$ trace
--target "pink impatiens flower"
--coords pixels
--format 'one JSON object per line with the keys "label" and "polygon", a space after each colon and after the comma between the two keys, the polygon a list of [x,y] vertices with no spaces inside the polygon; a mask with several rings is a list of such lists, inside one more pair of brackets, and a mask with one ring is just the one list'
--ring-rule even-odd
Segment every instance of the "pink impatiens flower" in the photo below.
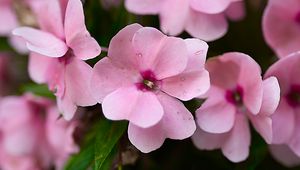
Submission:
{"label": "pink impatiens flower", "polygon": [[68,122],[62,119],[58,120],[59,112],[52,102],[43,98],[38,98],[31,95],[25,95],[20,97],[12,96],[5,97],[0,100],[0,168],[7,170],[31,170],[50,169],[54,164],[57,170],[63,169],[63,165],[67,160],[71,154],[78,152],[79,148],[75,143],[73,139],[73,135],[77,122],[75,121]]}
{"label": "pink impatiens flower", "polygon": [[242,0],[126,0],[125,3],[126,8],[131,12],[144,15],[148,14],[153,15],[159,15],[161,24],[161,30],[165,33],[172,35],[177,35],[186,30],[191,36],[199,38],[208,41],[212,41],[217,39],[221,37],[226,33],[228,28],[228,24],[225,17],[227,17],[233,20],[241,19],[244,15],[244,11],[243,4]]}
{"label": "pink impatiens flower", "polygon": [[300,52],[289,55],[278,61],[267,70],[266,77],[273,76],[277,76],[281,89],[281,98],[279,106],[272,117],[273,121],[273,144],[286,144],[290,147],[293,152],[300,157],[300,117],[299,113],[300,103],[300,83],[299,79],[300,71]]}
{"label": "pink impatiens flower", "polygon": [[203,41],[196,39],[189,39],[183,40],[179,38],[171,37],[166,36],[156,29],[148,27],[143,27],[137,24],[133,24],[124,28],[111,40],[108,52],[108,56],[99,61],[94,67],[91,85],[91,89],[97,101],[102,104],[103,112],[108,119],[115,120],[129,120],[129,126],[128,133],[130,141],[142,152],[150,152],[160,147],[166,138],[177,139],[184,139],[190,137],[194,132],[196,128],[194,120],[192,115],[178,99],[186,101],[203,94],[207,91],[210,85],[208,73],[204,67],[208,45]]}
{"label": "pink impatiens flower", "polygon": [[272,121],[270,116],[274,112],[278,105],[280,96],[280,91],[278,82],[275,77],[271,77],[263,81],[261,75],[261,71],[259,65],[250,57],[242,53],[234,52],[232,53],[227,53],[221,56],[212,58],[207,61],[206,67],[210,74],[211,80],[211,87],[207,94],[208,98],[196,112],[197,122],[200,128],[196,132],[192,138],[196,146],[201,149],[221,149],[224,155],[230,160],[234,162],[239,162],[244,160],[248,157],[250,142],[250,131],[248,123],[249,118],[254,127],[267,143],[272,142]]}
{"label": "pink impatiens flower", "polygon": [[26,42],[28,49],[31,51],[29,65],[29,73],[32,79],[38,83],[48,83],[50,90],[55,92],[59,109],[63,114],[64,118],[68,120],[72,118],[78,106],[88,106],[96,104],[96,102],[86,88],[91,77],[92,69],[89,65],[81,60],[85,60],[93,58],[99,55],[101,50],[95,39],[91,37],[85,26],[83,8],[80,0],[71,0],[67,1],[59,0],[49,0],[41,2],[36,8],[40,10],[38,18],[41,30],[33,28],[25,27],[18,28],[13,31],[13,34],[22,37]]}
{"label": "pink impatiens flower", "polygon": [[263,28],[264,36],[266,41],[269,45],[276,53],[279,57],[283,57],[289,54],[300,50],[300,43],[299,45],[300,37],[300,0],[269,0],[263,16]]}

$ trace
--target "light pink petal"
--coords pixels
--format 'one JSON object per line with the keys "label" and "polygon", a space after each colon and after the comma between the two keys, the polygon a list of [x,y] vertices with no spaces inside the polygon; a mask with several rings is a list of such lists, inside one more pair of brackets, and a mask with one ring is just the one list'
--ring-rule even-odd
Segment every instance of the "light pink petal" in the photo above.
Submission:
{"label": "light pink petal", "polygon": [[181,33],[183,31],[186,24],[187,18],[189,18],[189,14],[190,8],[188,3],[190,3],[187,1],[177,0],[173,0],[169,2],[165,2],[165,3],[161,5],[160,14],[159,19],[160,17],[160,27],[163,32],[169,35],[177,35]]}
{"label": "light pink petal", "polygon": [[171,77],[163,80],[161,90],[169,94],[170,95],[185,101],[189,100],[193,98],[204,94],[209,89],[210,85],[209,73],[205,70],[200,70],[202,71],[197,71],[185,72],[176,76]]}
{"label": "light pink petal", "polygon": [[68,121],[72,119],[74,116],[77,109],[77,107],[75,103],[73,101],[71,97],[71,96],[68,95],[68,93],[65,93],[67,94],[62,97],[63,98],[57,97],[57,105],[60,113],[64,118],[64,119]]}
{"label": "light pink petal", "polygon": [[54,35],[60,39],[64,39],[65,38],[64,34],[63,25],[63,21],[64,19],[62,15],[64,14],[60,5],[60,0],[53,0],[49,1],[36,1],[31,3],[31,7],[35,14],[37,14],[36,16],[41,29]]}
{"label": "light pink petal", "polygon": [[296,0],[291,0],[283,1],[273,0],[268,2],[268,4],[264,12],[263,19],[263,31],[266,42],[273,48],[279,57],[284,57],[292,52],[298,51],[300,46],[299,45],[300,35],[299,24],[296,20],[296,18],[300,8],[300,3]]}
{"label": "light pink petal", "polygon": [[293,134],[291,137],[291,138],[288,144],[292,151],[299,157],[300,157],[300,116],[298,115],[300,112],[298,109],[295,113],[296,115],[295,122],[295,126]]}
{"label": "light pink petal", "polygon": [[184,40],[186,44],[188,52],[188,62],[185,72],[188,71],[200,70],[200,69],[204,68],[206,60],[206,57],[208,49],[208,44],[205,42],[201,40],[194,38],[189,38],[191,39],[186,39]]}
{"label": "light pink petal", "polygon": [[218,57],[209,58],[206,64],[206,68],[210,74],[211,85],[216,86],[225,90],[236,88],[237,84],[238,77],[239,75],[240,69],[239,65],[234,62],[235,61],[227,60],[223,60],[227,58],[222,56]]}
{"label": "light pink petal", "polygon": [[203,104],[196,112],[197,122],[201,129],[207,132],[214,133],[222,133],[230,131],[234,125],[236,112],[235,107],[229,103],[225,101],[218,101],[218,96],[214,96],[210,95],[209,97]]}
{"label": "light pink petal", "polygon": [[159,100],[161,103],[165,112],[163,118],[155,125],[151,127],[147,128],[142,128],[135,125],[131,123],[129,124],[128,135],[129,139],[137,148],[143,152],[147,153],[157,149],[161,146],[166,138],[176,139],[181,140],[189,137],[195,132],[196,126],[192,114],[187,110],[183,104],[176,99],[162,93],[158,95]]}
{"label": "light pink petal", "polygon": [[[188,54],[185,42],[181,39],[173,37],[168,37],[164,35],[159,31],[154,28],[146,27],[142,28],[136,32],[133,38],[133,45],[136,50],[137,57],[139,62],[140,70],[152,70],[155,74],[156,78],[160,80],[166,77],[174,76],[182,72],[186,67],[188,59]],[[147,42],[147,44],[144,43]]]}
{"label": "light pink petal", "polygon": [[22,27],[14,30],[13,33],[14,35],[22,37],[26,42],[28,49],[34,52],[50,57],[60,57],[64,55],[67,52],[68,48],[64,42],[53,35],[39,30],[27,27]]}
{"label": "light pink petal", "polygon": [[273,137],[273,141],[272,143],[276,144],[280,144],[285,143],[290,140],[290,139],[293,134],[294,129],[295,125],[295,114],[292,108],[288,105],[284,99],[282,99],[276,111],[275,112],[272,116]]}
{"label": "light pink petal", "polygon": [[138,24],[132,24],[127,26],[117,33],[111,40],[109,46],[108,53],[108,57],[111,58],[112,62],[116,64],[120,67],[122,68],[126,67],[127,68],[137,68],[137,57],[136,59],[137,54],[136,54],[132,44],[132,39],[134,35],[138,30],[142,28],[142,26]]}
{"label": "light pink petal", "polygon": [[138,14],[157,14],[160,10],[163,3],[163,1],[159,0],[142,0],[144,1],[138,0],[125,0],[125,6],[127,10],[133,13]]}
{"label": "light pink petal", "polygon": [[129,123],[128,130],[128,137],[131,143],[138,149],[142,152],[144,153],[148,153],[161,147],[162,146],[165,139],[165,138],[164,134],[159,125],[155,125],[151,127],[147,128],[142,128],[131,123]]}
{"label": "light pink petal", "polygon": [[263,137],[265,141],[269,144],[272,142],[272,138],[273,134],[272,129],[272,119],[266,115],[260,115],[262,114],[255,115],[249,114],[250,119],[254,127],[259,134]]}
{"label": "light pink petal", "polygon": [[99,55],[101,51],[101,49],[99,45],[95,39],[91,37],[89,33],[86,28],[84,21],[85,21],[84,16],[83,8],[82,4],[80,0],[70,0],[68,3],[66,10],[65,21],[64,28],[65,26],[65,31],[66,41],[68,45],[73,51],[76,57],[77,57],[84,60],[93,58]]}
{"label": "light pink petal", "polygon": [[70,93],[66,95],[70,95],[71,98],[74,103],[79,106],[89,106],[94,105],[97,103],[95,99],[92,96],[89,89],[89,82],[92,76],[92,69],[88,64],[83,61],[82,61],[75,58],[66,65],[65,76],[66,91],[65,94]]}
{"label": "light pink petal", "polygon": [[139,90],[134,86],[126,87],[120,88],[106,96],[103,101],[102,106],[103,112],[106,118],[113,120],[128,120],[132,123],[138,126],[143,128],[147,128],[156,124],[162,119],[164,112],[162,107],[156,96],[151,92],[144,92]]}
{"label": "light pink petal", "polygon": [[30,121],[26,123],[28,124],[22,124],[24,125],[15,129],[17,130],[11,130],[9,135],[7,134],[2,142],[6,151],[7,152],[11,155],[16,156],[20,156],[33,153],[34,152],[34,148],[37,143],[37,136],[35,128],[39,128],[40,127],[35,127],[34,122],[30,122]]}
{"label": "light pink petal", "polygon": [[300,157],[295,154],[287,145],[270,145],[269,147],[271,155],[276,159],[274,160],[276,160],[282,164],[287,167],[292,167],[300,165]]}
{"label": "light pink petal", "polygon": [[230,161],[235,162],[239,162],[243,161],[248,157],[251,139],[249,126],[246,118],[245,115],[241,114],[237,114],[236,117],[235,124],[229,135],[227,140],[222,147],[222,151],[223,153]]}
{"label": "light pink petal", "polygon": [[225,14],[206,14],[192,10],[191,10],[188,18],[186,22],[186,31],[191,35],[194,37],[202,39],[206,41],[213,41],[223,36],[224,36],[228,29],[228,24],[224,15]]}
{"label": "light pink petal", "polygon": [[177,139],[181,140],[189,137],[192,136],[196,129],[196,125],[194,119],[192,115],[179,100],[176,99],[163,93],[158,94],[158,98],[160,102],[163,107],[164,113],[162,120],[158,123],[161,124],[162,130],[167,138],[173,139]]}
{"label": "light pink petal", "polygon": [[32,52],[30,53],[29,62],[28,71],[31,79],[37,83],[41,84],[43,83],[47,83],[48,79],[48,71],[50,68],[55,59],[35,53],[36,52]]}
{"label": "light pink petal", "polygon": [[244,3],[246,2],[241,1],[239,2],[235,2],[230,4],[228,8],[227,8],[225,12],[227,17],[231,20],[233,21],[237,21],[241,20],[245,17],[246,13],[245,5]]}
{"label": "light pink petal", "polygon": [[273,114],[277,107],[278,107],[280,99],[280,87],[278,81],[276,77],[269,77],[263,81],[263,99],[261,108],[259,114],[268,115],[266,116]]}
{"label": "light pink petal", "polygon": [[158,30],[154,28],[148,27],[143,27],[136,31],[133,37],[132,38],[132,45],[136,54],[136,58],[139,63],[140,66],[139,66],[141,70],[146,70],[151,68],[154,64],[157,57],[157,54],[164,44],[167,38],[167,37]]}
{"label": "light pink petal", "polygon": [[236,64],[240,64],[240,71],[238,83],[243,89],[243,100],[244,104],[251,113],[255,114],[259,113],[262,104],[263,94],[263,87],[260,66],[249,56],[245,54],[241,53],[227,53],[228,57],[228,59],[230,59],[236,62]]}
{"label": "light pink petal", "polygon": [[200,12],[211,14],[214,14],[223,12],[230,4],[232,0],[198,0],[191,0],[190,2],[190,6],[195,10],[199,11]]}
{"label": "light pink petal", "polygon": [[297,76],[300,72],[298,65],[300,64],[300,53],[294,53],[278,61],[271,66],[267,71],[265,75],[265,77],[275,76],[278,80],[280,85],[282,95],[283,94],[287,94],[290,89],[291,84],[296,84],[300,83],[297,77]]}
{"label": "light pink petal", "polygon": [[26,42],[21,37],[10,35],[9,40],[9,42],[11,45],[18,53],[23,54],[24,54],[24,55],[29,53],[29,51],[26,45]]}
{"label": "light pink petal", "polygon": [[1,3],[0,10],[0,36],[8,36],[14,28],[15,29],[18,25],[18,24],[17,20],[16,15],[13,10],[9,5],[2,5]]}
{"label": "light pink petal", "polygon": [[197,128],[197,129],[195,133],[192,137],[192,140],[195,146],[200,149],[203,150],[213,150],[221,148],[222,144],[227,140],[228,133],[215,134],[213,133],[208,133],[202,130],[200,129],[202,128]]}
{"label": "light pink petal", "polygon": [[137,73],[135,73],[129,70],[125,69],[121,69],[113,64],[110,58],[106,57],[102,59],[94,66],[90,84],[91,92],[91,93],[94,97],[101,104],[105,96],[121,87],[127,86],[135,82],[136,77]]}

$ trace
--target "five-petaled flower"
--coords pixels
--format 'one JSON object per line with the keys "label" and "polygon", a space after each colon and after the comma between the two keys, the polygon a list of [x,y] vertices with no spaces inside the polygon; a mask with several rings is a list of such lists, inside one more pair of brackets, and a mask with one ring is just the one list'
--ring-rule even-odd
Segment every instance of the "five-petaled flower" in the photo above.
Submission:
{"label": "five-petaled flower", "polygon": [[230,160],[234,162],[244,161],[248,156],[250,143],[250,131],[248,123],[249,118],[254,127],[267,143],[272,143],[272,123],[271,116],[277,107],[279,102],[280,94],[279,84],[275,77],[271,77],[265,80],[262,80],[260,67],[251,57],[242,53],[234,52],[236,53],[227,53],[221,56],[212,58],[207,61],[206,67],[210,74],[211,82],[211,88],[207,94],[208,98],[196,112],[197,122],[200,128],[196,132],[192,138],[195,145],[201,149],[221,149],[224,155]]}
{"label": "five-petaled flower", "polygon": [[208,45],[203,41],[196,39],[184,39],[166,36],[156,29],[148,27],[143,27],[137,24],[133,24],[124,28],[111,40],[108,52],[108,56],[99,61],[94,67],[91,85],[91,89],[96,100],[102,104],[103,112],[108,119],[115,120],[129,120],[129,126],[128,133],[130,141],[142,152],[150,152],[160,147],[166,138],[177,139],[182,139],[190,137],[194,132],[196,128],[194,120],[192,115],[178,99],[186,101],[203,94],[207,91],[210,85],[208,73],[204,67]]}
{"label": "five-petaled flower", "polygon": [[91,37],[85,26],[83,8],[80,0],[70,0],[66,1],[54,0],[49,1],[44,1],[40,3],[37,9],[40,10],[38,18],[41,30],[33,28],[25,27],[18,28],[13,31],[13,34],[22,37],[26,42],[28,49],[31,51],[29,65],[29,73],[32,79],[38,83],[47,83],[50,89],[56,93],[58,107],[65,119],[70,120],[73,116],[78,106],[88,106],[96,104],[96,102],[86,88],[91,77],[92,69],[89,65],[81,60],[85,60],[93,58],[99,55],[101,50],[95,39]]}

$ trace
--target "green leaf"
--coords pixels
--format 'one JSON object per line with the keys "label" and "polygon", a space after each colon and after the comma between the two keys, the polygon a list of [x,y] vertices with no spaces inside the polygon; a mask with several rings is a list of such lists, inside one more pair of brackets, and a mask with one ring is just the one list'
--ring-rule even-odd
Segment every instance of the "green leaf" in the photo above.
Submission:
{"label": "green leaf", "polygon": [[103,118],[99,121],[97,121],[86,136],[81,147],[81,152],[71,157],[64,170],[85,170],[91,168],[98,170],[106,170],[110,168],[113,161],[117,153],[117,149],[116,145],[126,129],[127,126],[125,122],[112,122]]}
{"label": "green leaf", "polygon": [[48,86],[44,84],[41,85],[37,84],[32,83],[28,84],[22,85],[20,89],[21,93],[30,92],[38,96],[46,97],[48,98],[55,99],[55,97],[52,92],[48,90]]}
{"label": "green leaf", "polygon": [[95,145],[95,170],[102,170],[105,163],[105,162],[110,155],[118,141],[120,139],[124,132],[127,126],[125,122],[116,122],[106,121],[102,121],[101,124],[99,133],[96,138]]}

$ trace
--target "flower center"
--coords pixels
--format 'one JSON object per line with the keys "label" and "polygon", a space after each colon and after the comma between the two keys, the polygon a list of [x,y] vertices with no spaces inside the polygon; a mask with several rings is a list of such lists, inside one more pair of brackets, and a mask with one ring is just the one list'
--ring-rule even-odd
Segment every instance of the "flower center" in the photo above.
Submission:
{"label": "flower center", "polygon": [[300,24],[300,11],[295,15],[294,20],[297,24]]}
{"label": "flower center", "polygon": [[292,85],[289,92],[287,93],[286,98],[289,105],[293,107],[299,107],[300,105],[300,85]]}
{"label": "flower center", "polygon": [[136,84],[136,85],[139,90],[146,91],[150,91],[157,90],[158,88],[159,81],[156,78],[154,74],[151,70],[148,70],[141,72],[142,79],[143,80],[137,83]]}
{"label": "flower center", "polygon": [[233,90],[227,90],[225,96],[226,100],[230,103],[236,106],[242,106],[243,104],[243,91],[242,87],[238,86]]}

